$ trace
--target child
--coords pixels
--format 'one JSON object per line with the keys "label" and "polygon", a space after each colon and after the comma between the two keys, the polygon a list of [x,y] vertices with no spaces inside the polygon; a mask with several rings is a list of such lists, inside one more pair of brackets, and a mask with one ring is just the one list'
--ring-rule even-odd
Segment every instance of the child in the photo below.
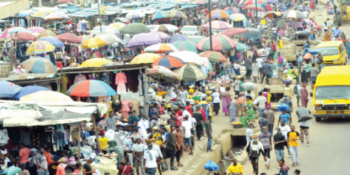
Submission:
{"label": "child", "polygon": [[81,163],[76,163],[75,167],[76,167],[74,171],[74,175],[82,175],[81,169],[82,167]]}
{"label": "child", "polygon": [[29,171],[25,169],[26,165],[25,163],[20,163],[21,172],[20,170],[19,175],[30,175]]}

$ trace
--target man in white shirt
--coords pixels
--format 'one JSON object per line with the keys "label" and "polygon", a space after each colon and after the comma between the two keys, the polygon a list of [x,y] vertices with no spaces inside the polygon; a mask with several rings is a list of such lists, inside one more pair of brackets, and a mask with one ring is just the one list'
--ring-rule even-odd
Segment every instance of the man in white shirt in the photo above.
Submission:
{"label": "man in white shirt", "polygon": [[148,144],[148,149],[144,154],[144,159],[145,173],[149,175],[155,175],[157,166],[157,158],[159,158],[160,157],[157,152],[158,151],[152,150],[153,146],[152,144]]}
{"label": "man in white shirt", "polygon": [[252,135],[253,137],[254,133],[252,129],[254,124],[253,123],[249,123],[248,126],[248,128],[246,130],[246,138],[247,146],[252,139]]}
{"label": "man in white shirt", "polygon": [[[184,117],[184,121],[182,123],[183,130],[184,136],[184,143],[187,149],[189,148],[191,152],[189,153],[192,154],[193,154],[193,150],[191,140],[191,129],[193,128],[192,123],[192,119],[189,119],[188,115]],[[194,118],[193,118],[194,120],[196,119]]]}
{"label": "man in white shirt", "polygon": [[260,90],[259,95],[255,101],[254,100],[253,104],[258,106],[260,118],[263,118],[263,114],[265,109],[265,105],[267,101],[266,97],[263,96],[261,91]]}
{"label": "man in white shirt", "polygon": [[220,108],[220,93],[216,91],[214,91],[212,95],[213,101],[213,109],[215,113],[215,116],[217,116]]}
{"label": "man in white shirt", "polygon": [[143,116],[141,120],[139,121],[137,126],[138,126],[140,134],[143,139],[147,139],[148,135],[147,133],[147,129],[150,128],[150,124],[148,120],[147,121],[147,116]]}
{"label": "man in white shirt", "polygon": [[183,110],[182,117],[185,118],[187,116],[189,116],[189,118],[192,118],[192,115],[188,112],[190,111],[186,110],[183,106],[181,106],[181,110]]}

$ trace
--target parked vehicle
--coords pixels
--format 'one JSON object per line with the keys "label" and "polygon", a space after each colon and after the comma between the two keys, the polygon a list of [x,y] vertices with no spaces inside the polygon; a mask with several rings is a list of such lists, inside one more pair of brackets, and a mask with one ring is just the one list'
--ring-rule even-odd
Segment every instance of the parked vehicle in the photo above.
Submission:
{"label": "parked vehicle", "polygon": [[199,31],[197,26],[185,25],[187,26],[183,26],[181,29],[181,31],[182,35],[186,36],[199,35]]}

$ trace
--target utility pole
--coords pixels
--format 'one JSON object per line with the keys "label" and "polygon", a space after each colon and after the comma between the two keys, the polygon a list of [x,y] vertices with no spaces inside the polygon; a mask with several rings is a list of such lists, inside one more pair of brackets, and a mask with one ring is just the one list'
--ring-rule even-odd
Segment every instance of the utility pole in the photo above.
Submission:
{"label": "utility pole", "polygon": [[100,29],[100,33],[102,33],[102,24],[101,14],[100,10],[101,12],[100,7],[101,0],[98,0],[98,11],[99,17]]}
{"label": "utility pole", "polygon": [[208,4],[209,18],[209,29],[208,33],[209,31],[210,46],[210,50],[212,50],[212,32],[211,17],[211,0],[208,0]]}
{"label": "utility pole", "polygon": [[258,25],[258,16],[257,3],[258,0],[255,0],[255,4],[256,16],[256,28]]}

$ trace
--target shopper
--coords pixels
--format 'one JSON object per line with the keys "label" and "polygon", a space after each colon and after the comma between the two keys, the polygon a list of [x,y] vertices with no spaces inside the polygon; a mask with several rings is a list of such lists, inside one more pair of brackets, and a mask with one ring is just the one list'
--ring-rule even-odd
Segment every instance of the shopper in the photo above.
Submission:
{"label": "shopper", "polygon": [[258,106],[258,107],[260,118],[263,118],[263,114],[265,109],[265,104],[266,106],[267,101],[266,97],[263,96],[263,91],[262,93],[260,90],[259,95],[255,100],[253,103],[254,105]]}
{"label": "shopper", "polygon": [[135,160],[136,167],[135,165],[135,167],[137,175],[140,175],[139,170],[140,168],[141,170],[141,174],[144,175],[145,175],[145,172],[143,168],[144,166],[144,160],[143,162],[144,156],[144,146],[140,138],[137,138],[135,143],[132,146],[131,150],[133,153],[133,157]]}
{"label": "shopper", "polygon": [[295,131],[295,128],[292,124],[291,129],[291,131],[287,133],[288,138],[288,142],[289,150],[291,157],[291,158],[293,162],[292,166],[298,166],[299,164],[299,157],[298,140],[300,139],[300,135],[299,132]]}
{"label": "shopper", "polygon": [[262,144],[264,149],[265,155],[267,157],[266,164],[267,169],[269,169],[270,163],[270,152],[272,148],[271,135],[272,134],[268,132],[268,126],[264,126],[263,129],[263,133],[262,131],[259,135],[259,140]]}
{"label": "shopper", "polygon": [[96,171],[92,169],[91,164],[93,163],[93,159],[91,158],[89,158],[85,164],[83,166],[83,174],[86,175],[91,175],[96,173]]}
{"label": "shopper", "polygon": [[196,110],[193,114],[193,118],[195,118],[197,123],[196,128],[196,132],[198,141],[200,141],[202,139],[203,131],[203,115],[201,111],[200,112],[201,106],[202,105],[198,104],[197,103]]}
{"label": "shopper", "polygon": [[205,128],[208,139],[207,146],[207,150],[205,151],[209,152],[207,151],[212,151],[211,148],[213,136],[212,135],[212,130],[211,121],[211,117],[209,117],[207,121],[205,123]]}
{"label": "shopper", "polygon": [[49,175],[48,166],[45,155],[44,154],[45,150],[42,148],[41,148],[38,153],[34,158],[35,162],[36,162],[38,175]]}
{"label": "shopper", "polygon": [[29,148],[25,147],[23,143],[21,143],[23,142],[19,143],[19,148],[20,148],[19,152],[19,156],[17,164],[18,167],[20,163],[22,163],[26,164],[26,168],[25,169],[29,170],[29,158],[28,160],[31,151],[30,150]]}
{"label": "shopper", "polygon": [[277,132],[274,136],[274,145],[276,146],[274,146],[277,162],[281,160],[284,160],[284,149],[286,142],[287,142],[285,137],[283,135],[281,131],[281,128],[276,128]]}
{"label": "shopper", "polygon": [[149,175],[155,175],[157,166],[157,158],[159,158],[159,156],[156,151],[152,150],[153,146],[152,144],[148,144],[148,149],[145,153],[143,160],[144,167],[145,169],[145,173],[147,173]]}
{"label": "shopper", "polygon": [[171,126],[170,129],[169,133],[168,131],[166,146],[167,152],[170,157],[170,164],[171,170],[178,170],[178,168],[174,166],[175,151],[175,147],[176,147],[174,131],[175,131],[175,126]]}
{"label": "shopper", "polygon": [[287,113],[285,109],[282,109],[282,112],[279,116],[279,124],[281,120],[284,120],[287,125],[292,123],[292,119],[289,113]]}
{"label": "shopper", "polygon": [[105,128],[104,128],[107,132],[107,130],[111,130],[116,131],[116,126],[117,118],[114,114],[113,111],[110,111],[109,114],[108,118],[107,116],[106,119],[104,121]]}
{"label": "shopper", "polygon": [[258,124],[259,122],[260,127],[260,131],[263,132],[263,130],[264,132],[263,127],[267,126],[265,127],[268,127],[269,121],[267,118],[266,114],[263,114],[263,118],[260,118]]}
{"label": "shopper", "polygon": [[178,168],[179,167],[183,167],[183,166],[180,162],[181,158],[184,148],[184,137],[182,132],[180,126],[176,126],[175,129],[176,127],[176,132],[174,133],[175,137],[175,145],[176,143],[175,150],[175,155],[177,163]]}
{"label": "shopper", "polygon": [[268,130],[271,135],[273,132],[275,118],[274,116],[274,112],[271,108],[271,106],[267,106],[266,109],[266,111],[264,111],[265,116],[266,115],[269,122],[268,125]]}
{"label": "shopper", "polygon": [[193,155],[193,150],[191,142],[191,133],[192,127],[193,129],[192,123],[189,118],[189,116],[186,116],[184,119],[183,123],[182,121],[182,125],[184,136],[184,141],[187,151],[188,149],[190,150],[190,154]]}
{"label": "shopper", "polygon": [[212,97],[213,99],[213,111],[215,112],[215,116],[217,116],[220,108],[220,101],[221,103],[220,98],[220,93],[216,91],[213,91]]}

